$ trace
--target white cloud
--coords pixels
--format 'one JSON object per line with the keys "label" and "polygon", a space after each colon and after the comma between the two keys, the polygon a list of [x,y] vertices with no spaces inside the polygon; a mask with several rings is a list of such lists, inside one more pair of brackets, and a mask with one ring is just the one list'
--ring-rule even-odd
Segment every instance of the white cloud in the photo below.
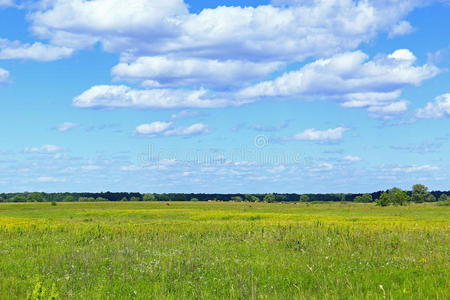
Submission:
{"label": "white cloud", "polygon": [[172,126],[172,122],[162,122],[159,121],[148,124],[142,124],[137,127],[136,130],[137,133],[145,135],[151,135],[163,132],[170,128]]}
{"label": "white cloud", "polygon": [[280,67],[280,63],[275,62],[263,63],[256,63],[245,61],[230,60],[220,61],[214,59],[186,58],[158,56],[152,57],[140,57],[131,63],[121,62],[112,69],[112,74],[116,80],[140,81],[145,80],[143,85],[153,87],[187,86],[190,85],[204,85],[219,88],[242,85],[247,82],[262,79],[268,74]]}
{"label": "white cloud", "polygon": [[0,8],[4,7],[13,6],[15,5],[13,0],[0,0]]}
{"label": "white cloud", "polygon": [[25,152],[28,153],[42,153],[40,154],[56,153],[61,151],[63,150],[59,147],[54,145],[47,144],[40,147],[29,147],[25,148]]}
{"label": "white cloud", "polygon": [[275,79],[258,83],[236,92],[214,93],[201,88],[197,90],[169,89],[156,88],[136,90],[122,85],[114,86],[94,86],[73,100],[76,107],[105,108],[127,107],[140,108],[206,108],[239,105],[260,100],[265,97],[280,97],[291,98],[300,96],[310,99],[327,99],[340,101],[344,107],[373,107],[373,111],[383,112],[397,110],[397,112],[407,104],[403,101],[397,101],[402,88],[419,85],[425,80],[436,76],[440,71],[436,66],[427,64],[420,66],[414,66],[415,57],[408,49],[399,49],[388,55],[379,55],[374,59],[368,61],[368,56],[360,51],[339,54],[327,59],[320,59],[306,65],[296,71],[287,72]]}
{"label": "white cloud", "polygon": [[93,171],[102,169],[102,167],[97,165],[84,165],[86,166],[81,166],[81,169],[85,171]]}
{"label": "white cloud", "polygon": [[73,49],[65,47],[54,46],[50,45],[46,45],[39,42],[36,42],[32,44],[23,44],[18,41],[14,41],[12,42],[5,39],[0,39],[0,59],[27,59],[39,61],[51,61],[60,59],[68,57],[73,54]]}
{"label": "white cloud", "polygon": [[206,125],[201,123],[197,123],[185,128],[180,128],[180,127],[169,130],[165,132],[164,133],[165,136],[188,136],[201,135],[209,133],[210,131],[209,127]]}
{"label": "white cloud", "polygon": [[404,172],[408,173],[424,171],[435,171],[440,170],[440,168],[436,166],[426,165],[412,165],[414,166],[406,167],[401,167],[393,168],[392,171],[395,172]]}
{"label": "white cloud", "polygon": [[206,134],[210,132],[209,128],[206,124],[198,123],[194,124],[187,127],[173,127],[173,122],[162,122],[159,121],[148,124],[142,124],[136,127],[136,132],[137,134],[149,137],[162,136],[190,136]]}
{"label": "white cloud", "polygon": [[10,74],[9,73],[7,70],[0,68],[0,84],[3,83],[7,82],[9,79]]}
{"label": "white cloud", "polygon": [[349,156],[345,156],[343,159],[347,161],[353,162],[357,162],[362,160],[363,159],[357,156],[347,155]]}
{"label": "white cloud", "polygon": [[300,133],[294,135],[293,138],[295,140],[301,140],[318,141],[335,140],[339,140],[343,138],[343,133],[349,129],[342,127],[337,127],[337,128],[325,130],[322,131],[314,129],[315,128],[308,129]]}
{"label": "white cloud", "polygon": [[150,89],[137,90],[121,85],[117,86],[111,85],[101,85],[92,87],[73,99],[73,105],[80,108],[119,108],[123,107],[140,108],[158,108],[162,109],[181,108],[205,108],[226,106],[230,104],[229,100],[211,97],[209,97],[208,93],[205,89],[193,90]]}
{"label": "white cloud", "polygon": [[372,118],[373,117],[385,119],[390,119],[403,113],[407,111],[409,103],[406,101],[397,101],[399,102],[394,102],[386,105],[372,106],[371,106],[367,109],[369,113],[371,113]]}
{"label": "white cloud", "polygon": [[144,0],[135,0],[131,2],[119,0],[96,0],[92,1],[76,0],[58,0],[50,2],[40,10],[30,15],[30,19],[34,21],[33,28],[34,32],[42,36],[52,38],[54,43],[65,43],[64,33],[74,34],[81,38],[85,36],[90,37],[91,43],[104,38],[105,47],[110,44],[128,42],[119,38],[131,40],[133,36],[148,39],[167,37],[173,35],[179,26],[180,20],[174,17],[180,18],[188,14],[186,6],[182,0],[166,0],[162,1]]}
{"label": "white cloud", "polygon": [[80,126],[78,123],[68,122],[64,122],[56,127],[57,130],[61,132],[65,132],[72,129],[77,127]]}
{"label": "white cloud", "polygon": [[317,96],[325,98],[337,98],[343,100],[354,101],[355,93],[360,99],[364,94],[370,97],[375,95],[377,99],[392,99],[392,95],[397,95],[400,89],[407,86],[418,85],[423,81],[439,74],[439,69],[433,65],[413,66],[413,54],[408,50],[397,51],[386,57],[379,57],[371,61],[367,61],[368,56],[360,51],[350,52],[336,55],[328,59],[320,59],[303,67],[299,70],[286,73],[276,79],[259,83],[253,86],[244,89],[239,93],[243,97],[249,97],[282,96],[286,97],[299,95],[312,96]]}
{"label": "white cloud", "polygon": [[413,32],[414,30],[414,29],[409,22],[405,21],[401,21],[392,28],[388,35],[389,38],[393,38],[397,36],[405,35]]}
{"label": "white cloud", "polygon": [[408,49],[399,49],[395,51],[392,54],[388,55],[388,58],[393,59],[399,61],[403,61],[412,63],[413,62],[417,59],[416,58],[412,52]]}
{"label": "white cloud", "polygon": [[428,102],[426,106],[417,110],[416,115],[419,118],[437,118],[450,117],[450,94],[444,94],[435,98],[435,102]]}
{"label": "white cloud", "polygon": [[341,101],[344,107],[369,107],[369,111],[381,113],[404,111],[407,106],[407,102],[403,101],[396,102],[401,93],[401,89],[408,86],[417,86],[425,80],[436,76],[440,71],[437,67],[430,65],[414,66],[415,57],[408,49],[400,49],[387,56],[379,56],[369,62],[367,55],[358,51],[339,54],[327,59],[320,59],[304,66],[300,70],[288,72],[273,80],[261,82],[240,91],[238,95],[245,99],[251,99],[265,97],[293,97],[329,99]]}
{"label": "white cloud", "polygon": [[173,120],[181,119],[186,118],[193,118],[197,117],[202,116],[202,113],[197,111],[184,110],[174,114],[172,114],[170,119]]}
{"label": "white cloud", "polygon": [[38,182],[44,182],[42,183],[51,182],[65,182],[66,180],[62,178],[59,178],[44,176],[40,177],[39,177],[35,180]]}
{"label": "white cloud", "polygon": [[175,53],[185,57],[199,57],[223,60],[234,59],[247,61],[302,60],[310,56],[322,56],[354,49],[362,42],[371,40],[380,31],[388,31],[401,22],[404,16],[416,6],[417,1],[360,1],[338,0],[302,1],[293,6],[279,7],[268,5],[253,7],[228,7],[222,6],[212,9],[205,9],[197,14],[189,14],[186,4],[181,0],[136,0],[131,3],[119,0],[55,0],[30,15],[33,31],[41,37],[50,39],[53,44],[69,47],[75,46],[86,47],[100,41],[107,51],[127,53],[139,56]]}

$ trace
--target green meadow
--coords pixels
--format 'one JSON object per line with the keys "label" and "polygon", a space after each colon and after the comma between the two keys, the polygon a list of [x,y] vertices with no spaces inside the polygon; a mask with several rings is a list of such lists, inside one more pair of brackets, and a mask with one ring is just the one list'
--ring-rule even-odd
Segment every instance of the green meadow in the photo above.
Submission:
{"label": "green meadow", "polygon": [[0,204],[0,299],[166,299],[449,299],[450,270],[449,207],[430,203],[401,206],[378,207],[371,203],[300,203],[172,202],[119,202],[81,203],[18,203]]}

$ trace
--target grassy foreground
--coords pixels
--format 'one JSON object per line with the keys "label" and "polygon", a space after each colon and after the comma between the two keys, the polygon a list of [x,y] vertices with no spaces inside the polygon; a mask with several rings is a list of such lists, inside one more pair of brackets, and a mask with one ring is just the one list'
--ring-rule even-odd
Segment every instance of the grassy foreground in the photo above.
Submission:
{"label": "grassy foreground", "polygon": [[107,202],[103,203],[58,203],[56,207],[48,203],[0,204],[0,299],[21,299],[31,296],[45,295],[45,300],[53,293],[57,298],[92,299],[146,299],[150,298],[165,299],[196,298],[205,299],[362,299],[448,299],[450,271],[449,207],[440,207],[433,204],[416,204],[405,207],[376,207],[372,204],[337,203],[321,204],[208,203]]}

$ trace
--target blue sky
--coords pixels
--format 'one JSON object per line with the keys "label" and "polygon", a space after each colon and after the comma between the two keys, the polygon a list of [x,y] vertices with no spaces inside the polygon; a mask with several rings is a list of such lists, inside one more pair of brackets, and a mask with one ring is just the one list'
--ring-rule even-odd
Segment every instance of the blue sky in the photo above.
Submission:
{"label": "blue sky", "polygon": [[257,193],[272,192],[322,193],[329,192],[369,192],[397,186],[406,189],[417,183],[427,184],[431,189],[448,190],[450,158],[450,1],[398,1],[303,0],[245,1],[121,0],[64,0],[30,1],[0,0],[0,191],[101,191]]}

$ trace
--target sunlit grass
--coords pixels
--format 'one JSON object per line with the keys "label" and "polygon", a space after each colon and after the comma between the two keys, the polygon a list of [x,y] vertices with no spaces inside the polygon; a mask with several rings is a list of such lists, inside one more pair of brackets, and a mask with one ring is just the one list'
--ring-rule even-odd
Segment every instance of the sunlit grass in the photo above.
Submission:
{"label": "sunlit grass", "polygon": [[92,298],[114,299],[131,298],[237,298],[241,299],[278,298],[405,298],[416,299],[448,297],[449,260],[449,208],[428,204],[382,208],[369,204],[339,203],[317,204],[303,204],[142,202],[108,203],[58,203],[55,207],[47,203],[0,204],[0,299],[25,298],[40,282],[49,294],[53,283],[60,297],[81,299]]}

